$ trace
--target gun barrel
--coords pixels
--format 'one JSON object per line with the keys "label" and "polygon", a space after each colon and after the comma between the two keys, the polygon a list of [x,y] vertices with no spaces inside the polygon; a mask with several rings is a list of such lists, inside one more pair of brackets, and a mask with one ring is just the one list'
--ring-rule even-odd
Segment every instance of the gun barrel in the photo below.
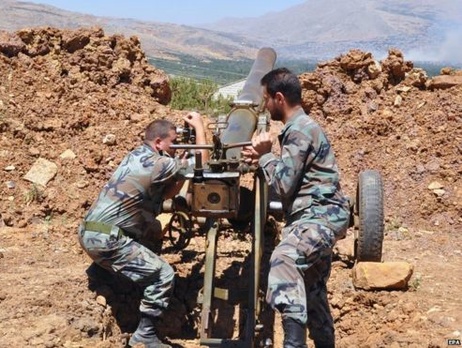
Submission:
{"label": "gun barrel", "polygon": [[[265,74],[272,70],[276,59],[276,52],[271,48],[261,48],[258,53],[247,79],[242,92],[236,101],[236,105],[241,105],[232,110],[227,119],[228,126],[223,131],[221,137],[221,143],[226,144],[245,142],[250,141],[257,126],[258,115],[252,105],[261,105],[263,98],[263,88],[260,81]],[[231,149],[226,152],[226,158],[240,158],[240,149]]]}
{"label": "gun barrel", "polygon": [[241,93],[237,98],[236,102],[243,101],[252,101],[256,105],[260,105],[262,101],[263,95],[262,87],[260,83],[261,78],[267,73],[273,69],[274,64],[276,60],[276,53],[273,48],[266,47],[260,49],[257,54],[256,60],[254,62],[244,85],[243,89]]}
{"label": "gun barrel", "polygon": [[172,149],[187,149],[189,150],[194,149],[204,149],[213,150],[214,148],[214,146],[213,145],[205,144],[174,144],[169,146]]}

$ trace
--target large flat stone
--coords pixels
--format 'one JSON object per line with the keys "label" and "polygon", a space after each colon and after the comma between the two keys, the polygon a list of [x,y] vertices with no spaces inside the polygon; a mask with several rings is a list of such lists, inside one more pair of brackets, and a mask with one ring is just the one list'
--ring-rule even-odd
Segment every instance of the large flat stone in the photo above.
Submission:
{"label": "large flat stone", "polygon": [[45,159],[39,157],[27,173],[25,174],[24,179],[37,184],[41,185],[45,187],[48,182],[56,175],[58,169],[56,164]]}
{"label": "large flat stone", "polygon": [[356,288],[360,288],[366,290],[398,290],[407,288],[409,280],[413,273],[413,266],[406,262],[386,262],[382,263],[378,262],[358,262],[353,269],[353,283]]}

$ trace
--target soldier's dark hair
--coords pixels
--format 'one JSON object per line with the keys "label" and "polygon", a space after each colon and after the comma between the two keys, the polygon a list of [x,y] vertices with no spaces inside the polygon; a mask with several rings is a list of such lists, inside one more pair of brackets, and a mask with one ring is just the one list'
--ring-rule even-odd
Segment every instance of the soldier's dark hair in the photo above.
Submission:
{"label": "soldier's dark hair", "polygon": [[301,103],[302,100],[301,95],[301,87],[300,82],[297,76],[288,69],[284,67],[272,70],[262,77],[261,82],[262,86],[266,87],[267,93],[273,98],[278,91],[283,94],[289,105],[293,106]]}
{"label": "soldier's dark hair", "polygon": [[171,122],[167,120],[162,119],[158,119],[153,121],[146,127],[144,141],[151,141],[158,137],[158,138],[163,139],[167,138],[170,134],[170,130],[174,130],[175,132],[176,128],[175,125]]}

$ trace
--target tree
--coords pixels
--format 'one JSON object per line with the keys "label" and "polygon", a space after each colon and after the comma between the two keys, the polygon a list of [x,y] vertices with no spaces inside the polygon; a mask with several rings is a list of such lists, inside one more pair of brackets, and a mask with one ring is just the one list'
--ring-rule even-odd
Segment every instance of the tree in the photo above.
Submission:
{"label": "tree", "polygon": [[183,77],[173,77],[170,82],[172,93],[171,107],[176,109],[183,110],[187,109],[192,110],[196,110],[199,112],[204,113],[210,116],[216,116],[219,114],[227,114],[231,109],[230,104],[233,100],[230,98],[225,98],[219,94],[218,98],[214,96],[218,89],[218,85],[215,83],[209,80],[200,81]]}

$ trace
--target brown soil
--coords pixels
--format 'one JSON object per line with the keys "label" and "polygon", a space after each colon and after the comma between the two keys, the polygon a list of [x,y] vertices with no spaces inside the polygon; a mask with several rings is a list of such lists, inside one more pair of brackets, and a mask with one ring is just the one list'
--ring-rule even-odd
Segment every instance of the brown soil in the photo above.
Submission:
{"label": "brown soil", "polygon": [[[135,329],[139,290],[122,279],[95,282],[86,277],[90,260],[81,250],[76,237],[77,225],[109,175],[127,151],[139,144],[144,126],[153,118],[168,117],[176,122],[184,112],[168,108],[171,93],[166,75],[148,64],[137,39],[120,36],[105,36],[101,29],[83,29],[69,31],[47,28],[0,34],[0,195],[0,347],[123,347],[128,333]],[[338,156],[344,190],[354,196],[358,173],[365,169],[378,169],[383,176],[385,197],[385,234],[383,257],[384,261],[407,261],[415,267],[407,291],[368,291],[354,289],[351,279],[353,235],[352,231],[337,246],[329,288],[329,296],[335,320],[338,347],[446,347],[448,338],[462,339],[462,306],[460,280],[462,276],[462,164],[462,89],[460,72],[445,69],[440,77],[431,79],[404,60],[399,50],[391,50],[387,59],[377,64],[369,53],[354,50],[319,66],[315,72],[302,74],[304,106],[324,127]],[[165,241],[163,255],[177,270],[176,290],[161,332],[177,347],[199,347],[198,333],[200,308],[196,298],[203,284],[204,236],[199,230],[186,250],[176,251]],[[219,241],[218,282],[242,289],[245,285],[250,239],[248,233],[223,229]],[[44,187],[33,184],[23,178],[39,157],[55,163],[58,173]],[[239,316],[236,306],[228,305],[219,312],[217,330],[221,336],[233,335]],[[275,324],[274,347],[281,347],[281,328]],[[59,156],[70,149],[76,158]],[[115,142],[106,141],[108,133],[115,135]],[[271,125],[272,132],[277,133],[279,125]]]}

